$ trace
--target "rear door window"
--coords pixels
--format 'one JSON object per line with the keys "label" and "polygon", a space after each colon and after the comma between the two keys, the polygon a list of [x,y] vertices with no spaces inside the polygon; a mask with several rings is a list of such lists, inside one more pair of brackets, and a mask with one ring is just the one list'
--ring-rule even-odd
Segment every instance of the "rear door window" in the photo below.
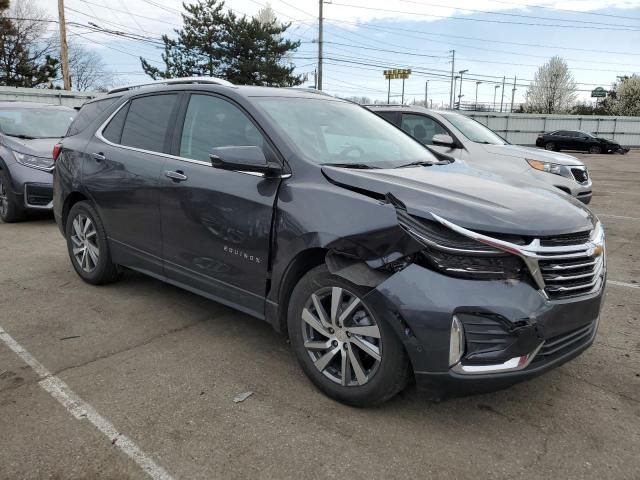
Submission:
{"label": "rear door window", "polygon": [[122,132],[125,120],[128,112],[129,104],[125,104],[116,114],[109,122],[109,123],[102,133],[103,137],[109,141],[116,144],[120,144]]}
{"label": "rear door window", "polygon": [[168,138],[168,131],[173,111],[178,98],[178,94],[161,94],[135,98],[131,101],[125,121],[119,144],[154,152],[165,152],[165,145],[169,145]]}
{"label": "rear door window", "polygon": [[87,128],[89,124],[101,114],[105,110],[121,97],[110,97],[84,104],[68,129],[66,136],[71,136],[79,134]]}

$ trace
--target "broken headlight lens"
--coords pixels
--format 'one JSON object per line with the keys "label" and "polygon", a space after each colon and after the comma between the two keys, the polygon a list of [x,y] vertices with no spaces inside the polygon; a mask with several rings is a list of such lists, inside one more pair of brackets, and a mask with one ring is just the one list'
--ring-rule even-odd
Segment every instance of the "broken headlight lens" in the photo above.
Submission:
{"label": "broken headlight lens", "polygon": [[525,267],[520,258],[510,254],[485,256],[456,254],[441,251],[431,248],[421,251],[423,265],[431,268],[451,276],[470,279],[493,280],[518,279],[522,277]]}

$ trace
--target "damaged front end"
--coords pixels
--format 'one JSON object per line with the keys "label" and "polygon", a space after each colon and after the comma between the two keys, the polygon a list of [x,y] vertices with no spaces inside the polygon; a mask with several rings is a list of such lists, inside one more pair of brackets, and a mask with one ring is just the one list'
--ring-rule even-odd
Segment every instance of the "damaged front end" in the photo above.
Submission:
{"label": "damaged front end", "polygon": [[434,214],[428,219],[410,214],[404,204],[391,193],[380,200],[395,207],[399,229],[394,232],[384,232],[390,237],[383,255],[363,255],[337,245],[329,250],[325,260],[330,271],[356,284],[372,288],[366,299],[376,311],[390,322],[403,341],[411,359],[419,386],[431,392],[433,398],[441,397],[444,391],[456,390],[474,392],[499,388],[543,372],[579,354],[591,344],[596,332],[605,278],[604,236],[598,223],[593,230],[576,234],[537,238],[518,235],[481,233],[464,229]]}

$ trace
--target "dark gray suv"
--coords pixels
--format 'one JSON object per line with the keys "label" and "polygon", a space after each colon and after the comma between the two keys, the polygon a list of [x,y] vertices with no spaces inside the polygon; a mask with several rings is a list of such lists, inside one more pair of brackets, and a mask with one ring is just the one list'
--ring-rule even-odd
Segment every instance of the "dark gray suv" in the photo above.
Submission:
{"label": "dark gray suv", "polygon": [[236,86],[211,78],[171,80],[158,85],[121,88],[83,108],[97,113],[63,140],[57,159],[54,184],[54,213],[67,242],[71,263],[83,280],[96,285],[115,280],[126,266],[260,318],[289,335],[293,351],[308,377],[326,394],[348,404],[361,406],[381,403],[401,391],[412,378],[435,399],[449,392],[473,392],[500,388],[558,366],[586,349],[595,338],[605,282],[604,232],[597,218],[578,201],[558,196],[546,188],[510,183],[499,177],[435,155],[409,135],[360,106],[312,91]]}
{"label": "dark gray suv", "polygon": [[0,102],[0,218],[7,223],[21,220],[28,211],[47,211],[52,209],[52,176],[53,166],[52,150],[55,144],[64,136],[76,113],[72,108],[39,103],[17,102]]}

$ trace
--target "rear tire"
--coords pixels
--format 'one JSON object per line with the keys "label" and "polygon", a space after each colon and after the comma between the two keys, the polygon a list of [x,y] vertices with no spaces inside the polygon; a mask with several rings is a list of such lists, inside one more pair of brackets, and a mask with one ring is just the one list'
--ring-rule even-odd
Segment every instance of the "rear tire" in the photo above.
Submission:
{"label": "rear tire", "polygon": [[324,264],[308,272],[293,289],[288,311],[288,330],[293,350],[303,370],[316,387],[328,396],[348,405],[359,407],[367,407],[380,404],[392,398],[406,386],[410,378],[409,361],[401,341],[391,327],[370,308],[364,299],[368,289],[355,285],[340,277],[331,274]]}
{"label": "rear tire", "polygon": [[554,142],[549,142],[544,145],[545,150],[552,151],[557,151],[559,150]]}
{"label": "rear tire", "polygon": [[65,229],[68,251],[72,265],[78,274],[85,282],[96,285],[105,284],[115,281],[119,276],[120,272],[117,265],[112,261],[105,229],[96,209],[88,201],[82,201],[73,205],[67,217]]}
{"label": "rear tire", "polygon": [[6,223],[14,223],[23,220],[25,216],[25,212],[11,187],[11,181],[8,174],[5,170],[0,169],[0,218]]}
{"label": "rear tire", "polygon": [[594,154],[600,154],[602,153],[602,149],[600,146],[594,145],[589,148],[589,153]]}

